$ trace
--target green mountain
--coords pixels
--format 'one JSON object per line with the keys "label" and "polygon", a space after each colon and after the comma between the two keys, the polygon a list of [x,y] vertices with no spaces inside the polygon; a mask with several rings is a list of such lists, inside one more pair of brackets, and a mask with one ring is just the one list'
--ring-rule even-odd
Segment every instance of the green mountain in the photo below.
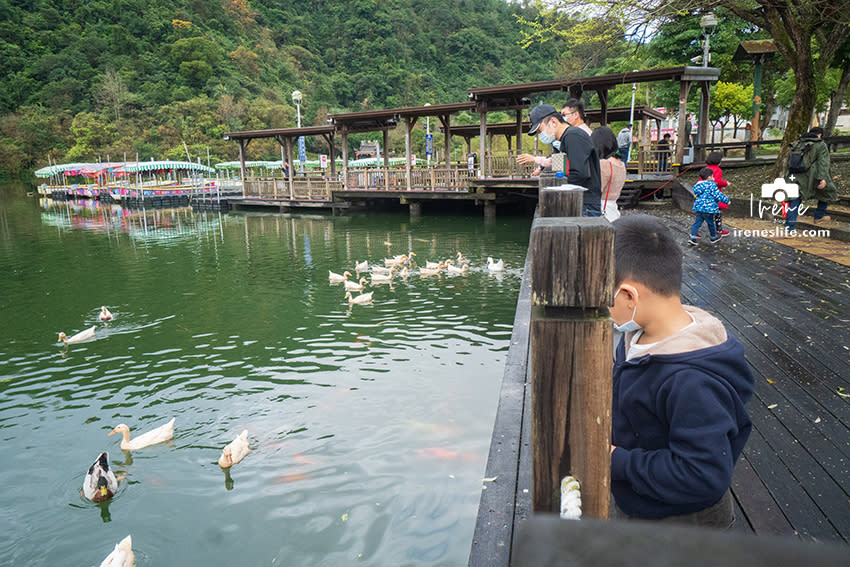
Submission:
{"label": "green mountain", "polygon": [[[302,124],[324,123],[327,113],[464,101],[469,87],[552,79],[564,45],[557,40],[520,48],[521,30],[517,15],[534,20],[534,9],[501,0],[350,0],[346,1],[234,0],[52,0],[20,1],[0,0],[0,53],[6,70],[0,79],[0,168],[13,173],[46,164],[47,158],[58,161],[113,159],[185,158],[184,141],[193,158],[210,152],[213,161],[236,159],[237,147],[221,138],[227,131],[295,126],[295,110],[290,94],[297,89],[303,93]],[[280,155],[276,143],[256,141],[250,147],[253,160]],[[322,151],[320,142],[309,140],[308,151]]]}

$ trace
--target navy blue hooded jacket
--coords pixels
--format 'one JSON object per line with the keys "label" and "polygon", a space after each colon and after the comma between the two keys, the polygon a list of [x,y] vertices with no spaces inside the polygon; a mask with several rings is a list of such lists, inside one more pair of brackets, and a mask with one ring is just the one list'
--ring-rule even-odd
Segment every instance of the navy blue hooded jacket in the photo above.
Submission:
{"label": "navy blue hooded jacket", "polygon": [[612,443],[616,448],[612,454],[612,492],[618,507],[629,516],[650,519],[694,513],[714,505],[730,487],[732,472],[751,431],[751,422],[745,408],[754,391],[754,380],[744,355],[743,345],[735,338],[727,334],[720,321],[698,308],[684,306],[694,319],[694,324],[652,346],[645,354],[626,361],[626,348],[633,334],[626,334],[617,349],[613,376]]}

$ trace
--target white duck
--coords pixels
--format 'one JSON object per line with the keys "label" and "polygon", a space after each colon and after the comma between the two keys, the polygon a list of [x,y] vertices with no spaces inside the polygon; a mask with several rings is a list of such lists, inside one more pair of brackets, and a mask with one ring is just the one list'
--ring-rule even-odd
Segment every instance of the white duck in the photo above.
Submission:
{"label": "white duck", "polygon": [[440,273],[440,267],[432,268],[420,267],[419,272],[420,276],[424,276],[439,275]]}
{"label": "white duck", "polygon": [[113,429],[109,434],[110,436],[116,433],[120,433],[124,436],[119,447],[123,450],[135,450],[170,440],[173,436],[175,418],[172,418],[169,422],[157,428],[136,437],[130,441],[130,430],[128,426],[124,424],[120,424]]}
{"label": "white duck", "polygon": [[352,296],[351,292],[346,292],[345,298],[348,299],[349,304],[364,304],[372,302],[372,297],[374,292],[364,293],[358,296]]}
{"label": "white duck", "polygon": [[498,262],[494,262],[493,257],[488,257],[487,260],[488,270],[492,272],[500,272],[504,270],[505,264],[501,258]]}
{"label": "white duck", "polygon": [[369,268],[368,261],[364,261],[359,263],[355,261],[355,271],[358,272],[368,271]]}
{"label": "white duck", "polygon": [[351,282],[346,280],[344,283],[344,287],[346,291],[358,291],[362,292],[366,283],[368,283],[365,277],[361,277],[360,282]]}
{"label": "white duck", "polygon": [[457,252],[456,256],[458,265],[468,264],[469,260],[465,257],[463,256],[461,252]]}
{"label": "white duck", "polygon": [[70,337],[67,336],[64,332],[60,332],[58,336],[58,342],[63,342],[66,344],[74,344],[83,342],[94,338],[96,326],[93,326]]}
{"label": "white duck", "polygon": [[109,466],[109,459],[108,452],[102,452],[88,470],[83,485],[83,495],[94,502],[101,502],[112,498],[117,491],[118,487],[118,481]]}
{"label": "white duck", "polygon": [[409,271],[407,267],[405,266],[400,273],[400,276],[404,279],[406,280],[409,275]]}
{"label": "white duck", "polygon": [[341,275],[333,272],[329,270],[329,279],[330,283],[338,283],[346,281],[348,277],[352,275],[350,272],[346,271]]}
{"label": "white duck", "polygon": [[218,464],[223,468],[228,468],[242,460],[247,455],[250,450],[247,438],[248,430],[243,430],[232,442],[225,446],[219,459]]}
{"label": "white duck", "polygon": [[103,561],[99,567],[135,567],[135,557],[132,548],[132,540],[130,535],[117,544],[114,549]]}
{"label": "white duck", "polygon": [[411,259],[406,255],[400,255],[392,258],[385,258],[384,263],[385,267],[396,267],[405,263]]}
{"label": "white duck", "polygon": [[453,261],[450,260],[446,261],[435,262],[427,261],[425,267],[428,269],[445,269],[448,264],[446,263],[453,263]]}
{"label": "white duck", "polygon": [[99,320],[103,322],[110,321],[113,319],[113,315],[105,306],[101,306],[101,311],[99,315]]}
{"label": "white duck", "polygon": [[390,269],[388,273],[384,274],[377,273],[373,272],[371,281],[372,285],[379,283],[391,283],[394,276],[393,269]]}
{"label": "white duck", "polygon": [[448,273],[453,274],[461,274],[466,272],[470,269],[468,264],[465,264],[461,267],[457,267],[453,265],[448,265],[447,269]]}
{"label": "white duck", "polygon": [[373,265],[371,268],[372,274],[386,275],[391,273],[395,266],[389,267],[384,267]]}

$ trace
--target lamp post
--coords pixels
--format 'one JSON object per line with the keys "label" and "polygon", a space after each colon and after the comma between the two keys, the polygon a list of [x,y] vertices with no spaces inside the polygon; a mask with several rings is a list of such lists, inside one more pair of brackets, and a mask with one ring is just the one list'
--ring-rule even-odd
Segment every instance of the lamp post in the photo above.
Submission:
{"label": "lamp post", "polygon": [[[635,96],[637,87],[635,82],[633,81],[631,102],[629,120],[629,124],[633,124],[633,118],[635,102]],[[637,72],[637,70],[633,70],[633,72]]]}
{"label": "lamp post", "polygon": [[708,67],[710,55],[709,53],[710,45],[709,37],[713,34],[718,22],[716,17],[713,13],[709,13],[701,17],[700,26],[702,28],[704,37],[703,58],[703,67]]}
{"label": "lamp post", "polygon": [[[708,67],[710,56],[709,50],[710,46],[709,38],[713,34],[718,23],[716,16],[710,12],[701,17],[700,24],[704,38],[703,53],[703,68]],[[706,137],[708,131],[705,124],[708,120],[709,110],[706,103],[706,92],[703,88],[701,92],[699,118],[697,138],[698,144],[702,145],[707,143]],[[699,150],[700,156],[704,155],[704,147]]]}
{"label": "lamp post", "polygon": [[[299,136],[298,139],[299,161],[299,171],[303,176],[304,170],[304,162],[306,159],[306,154],[304,140],[303,136]],[[301,129],[301,122],[300,107],[303,96],[301,92],[297,90],[292,92],[292,98],[293,102],[296,106],[297,112],[297,127]]]}

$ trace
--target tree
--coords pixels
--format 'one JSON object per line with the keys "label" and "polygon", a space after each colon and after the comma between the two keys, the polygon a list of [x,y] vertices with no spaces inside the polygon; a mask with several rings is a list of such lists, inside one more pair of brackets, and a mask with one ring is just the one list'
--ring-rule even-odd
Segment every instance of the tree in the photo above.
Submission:
{"label": "tree", "polygon": [[741,119],[750,119],[752,112],[753,86],[744,87],[743,85],[718,81],[711,98],[710,119],[721,125],[721,144],[723,140],[726,126],[731,118],[734,123],[734,136],[737,132],[738,125]]}
{"label": "tree", "polygon": [[116,122],[119,120],[121,110],[128,98],[128,90],[119,73],[110,68],[105,73],[98,96],[99,101],[112,109]]}

